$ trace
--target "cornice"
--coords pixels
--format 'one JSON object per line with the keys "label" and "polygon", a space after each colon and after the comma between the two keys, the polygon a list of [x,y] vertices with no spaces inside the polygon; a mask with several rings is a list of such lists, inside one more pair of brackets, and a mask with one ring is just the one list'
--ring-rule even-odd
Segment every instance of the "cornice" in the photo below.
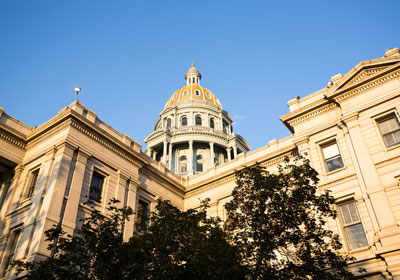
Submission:
{"label": "cornice", "polygon": [[14,135],[7,131],[2,129],[0,129],[0,137],[8,142],[13,144],[19,147],[19,148],[26,149],[26,142],[23,140],[19,138],[14,136]]}
{"label": "cornice", "polygon": [[72,119],[71,122],[71,126],[77,129],[81,132],[100,143],[101,144],[111,150],[115,153],[132,163],[139,168],[143,167],[144,162],[135,158],[131,155],[123,151],[121,148],[107,140],[103,135],[96,132],[94,132],[83,125],[79,123],[76,120]]}
{"label": "cornice", "polygon": [[308,120],[312,119],[333,109],[337,107],[336,105],[331,103],[332,104],[327,104],[315,110],[309,112],[300,116],[289,121],[288,120],[289,125],[293,127],[293,126]]}
{"label": "cornice", "polygon": [[[356,78],[357,82],[350,81],[352,86],[334,90],[329,96],[328,98],[333,100],[337,103],[358,95],[364,92],[389,81],[396,78],[400,77],[400,65],[397,64],[389,69],[385,67],[374,68],[367,70],[368,76],[364,76],[360,79]],[[315,117],[338,106],[330,101],[321,99],[313,103],[295,111],[285,115],[279,119],[287,125],[289,125],[289,129],[295,125],[302,122]],[[374,76],[376,74],[379,76]]]}
{"label": "cornice", "polygon": [[147,168],[143,168],[139,171],[144,175],[161,185],[167,189],[182,197],[183,197],[185,192],[184,187],[177,184],[174,184],[164,178],[160,177],[159,174],[158,174]]}
{"label": "cornice", "polygon": [[400,76],[400,70],[398,70],[394,72],[383,76],[381,78],[375,79],[361,86],[349,91],[343,92],[343,94],[335,98],[335,101],[339,102],[350,98],[354,96],[358,95],[363,92],[370,89],[380,85],[386,82],[396,78]]}
{"label": "cornice", "polygon": [[291,157],[291,152],[294,147],[294,145],[290,151],[286,151],[282,153],[282,151],[278,151],[278,153],[274,153],[267,156],[267,158],[255,160],[246,163],[242,165],[237,166],[237,169],[232,168],[227,172],[220,175],[220,177],[215,178],[210,181],[203,181],[197,184],[192,186],[192,188],[186,191],[185,198],[191,197],[197,194],[208,190],[229,182],[235,180],[235,176],[236,171],[251,166],[258,164],[263,167],[267,168],[277,164],[278,163],[283,161],[286,156]]}

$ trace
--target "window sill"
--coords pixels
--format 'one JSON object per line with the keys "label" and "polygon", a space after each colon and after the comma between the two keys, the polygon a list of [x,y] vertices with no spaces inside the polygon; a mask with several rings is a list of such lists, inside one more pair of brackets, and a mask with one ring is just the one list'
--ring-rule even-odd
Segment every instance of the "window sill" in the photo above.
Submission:
{"label": "window sill", "polygon": [[336,169],[337,170],[330,171],[325,174],[328,175],[329,175],[337,173],[346,169],[346,166],[344,166],[344,167]]}
{"label": "window sill", "polygon": [[368,250],[371,248],[368,244],[368,246],[365,246],[354,249],[349,250],[348,253],[352,254],[355,253],[357,253]]}
{"label": "window sill", "polygon": [[390,147],[387,147],[385,144],[385,150],[386,152],[396,149],[400,147],[400,143],[398,143]]}

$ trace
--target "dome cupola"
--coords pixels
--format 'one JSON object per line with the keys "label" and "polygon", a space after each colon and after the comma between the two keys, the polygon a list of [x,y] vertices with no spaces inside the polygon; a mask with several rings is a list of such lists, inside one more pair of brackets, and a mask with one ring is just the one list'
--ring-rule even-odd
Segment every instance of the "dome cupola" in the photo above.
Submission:
{"label": "dome cupola", "polygon": [[187,85],[200,85],[201,75],[199,71],[195,68],[194,63],[192,63],[191,67],[187,72],[185,75],[185,79],[187,80]]}

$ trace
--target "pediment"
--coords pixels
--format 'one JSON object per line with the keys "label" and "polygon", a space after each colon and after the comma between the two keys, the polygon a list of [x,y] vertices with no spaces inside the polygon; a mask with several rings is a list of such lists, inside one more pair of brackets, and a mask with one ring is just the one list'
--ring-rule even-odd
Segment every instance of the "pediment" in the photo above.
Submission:
{"label": "pediment", "polygon": [[396,69],[400,68],[400,57],[396,59],[378,59],[374,61],[367,61],[360,63],[345,75],[330,88],[328,95],[335,95],[348,90],[352,89],[376,79],[389,73]]}

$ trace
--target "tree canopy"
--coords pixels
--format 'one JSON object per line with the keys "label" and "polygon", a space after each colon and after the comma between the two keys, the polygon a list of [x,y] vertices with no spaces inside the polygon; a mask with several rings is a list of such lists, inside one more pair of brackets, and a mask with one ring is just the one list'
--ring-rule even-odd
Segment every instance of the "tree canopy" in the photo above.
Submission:
{"label": "tree canopy", "polygon": [[134,213],[129,207],[118,208],[116,199],[109,202],[106,216],[93,208],[90,216],[86,217],[74,236],[70,236],[63,232],[61,227],[56,225],[45,233],[52,256],[40,262],[15,262],[20,271],[27,271],[27,279],[183,279],[302,279],[352,279],[353,275],[345,269],[348,261],[353,259],[336,253],[342,247],[338,235],[326,228],[327,218],[336,218],[337,214],[333,206],[334,198],[327,192],[317,194],[318,175],[307,159],[298,156],[290,160],[286,158],[273,174],[260,165],[245,168],[236,173],[236,186],[232,193],[232,200],[225,206],[228,211],[228,218],[223,227],[220,218],[207,216],[208,200],[202,202],[199,209],[180,210],[167,201],[157,200],[154,212],[136,224],[133,237],[124,243],[122,233],[126,221]]}
{"label": "tree canopy", "polygon": [[249,167],[237,172],[236,177],[236,186],[232,192],[233,199],[225,206],[228,210],[229,222],[228,228],[232,231],[232,243],[240,250],[242,263],[247,266],[250,279],[352,279],[352,274],[345,269],[348,258],[337,253],[342,246],[339,240],[339,236],[326,228],[326,222],[328,217],[336,218],[337,214],[333,207],[334,199],[328,192],[317,195],[318,174],[310,165],[309,160],[297,155],[293,160],[286,158],[283,164],[278,166],[277,172],[271,173],[259,165]]}
{"label": "tree canopy", "polygon": [[126,221],[133,212],[129,207],[121,208],[116,207],[117,200],[111,200],[108,206],[109,217],[96,210],[92,211],[90,216],[84,219],[82,225],[74,236],[67,235],[58,225],[46,232],[47,241],[49,241],[49,250],[53,253],[50,257],[40,262],[27,262],[19,261],[14,264],[21,272],[28,270],[27,279],[166,279],[244,279],[244,269],[240,264],[236,249],[228,241],[227,236],[220,225],[221,221],[217,218],[206,217],[207,202],[202,202],[202,207],[198,210],[181,211],[166,201],[158,200],[154,211],[150,216],[148,220],[136,225],[136,230],[133,237],[127,242],[123,242],[122,229]]}

